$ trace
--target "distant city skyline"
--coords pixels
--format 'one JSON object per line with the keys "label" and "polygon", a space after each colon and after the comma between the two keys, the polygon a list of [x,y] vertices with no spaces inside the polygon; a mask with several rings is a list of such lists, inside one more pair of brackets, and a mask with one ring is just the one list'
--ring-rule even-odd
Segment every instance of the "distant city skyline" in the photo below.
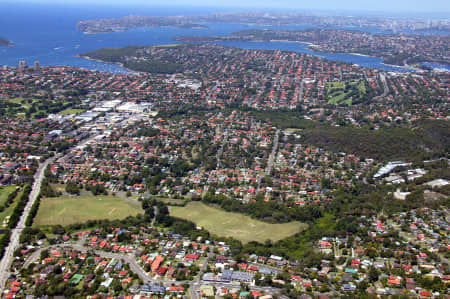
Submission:
{"label": "distant city skyline", "polygon": [[299,9],[312,10],[331,10],[369,12],[374,12],[415,13],[415,14],[436,12],[441,13],[450,12],[450,1],[446,0],[434,0],[430,1],[416,0],[397,0],[393,1],[389,0],[368,1],[354,0],[342,0],[338,1],[332,0],[306,1],[280,0],[276,1],[270,0],[250,0],[244,1],[234,0],[220,1],[198,0],[176,0],[172,1],[154,0],[127,0],[125,4],[123,0],[25,0],[5,0],[5,2],[18,3],[35,3],[56,4],[60,5],[69,4],[86,4],[129,5],[143,5],[150,6],[155,5],[174,6],[178,5],[191,6],[253,8]]}

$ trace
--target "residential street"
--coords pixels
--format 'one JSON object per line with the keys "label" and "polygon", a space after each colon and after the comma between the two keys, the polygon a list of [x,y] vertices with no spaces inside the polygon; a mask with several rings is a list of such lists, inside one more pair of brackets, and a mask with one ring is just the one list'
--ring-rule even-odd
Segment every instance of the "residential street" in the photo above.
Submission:
{"label": "residential street", "polygon": [[276,159],[276,155],[278,147],[279,135],[280,131],[278,129],[274,137],[274,140],[271,154],[270,155],[266,170],[266,176],[269,176],[271,173],[275,159]]}
{"label": "residential street", "polygon": [[[64,244],[57,244],[40,248],[31,254],[24,263],[23,268],[27,268],[32,263],[36,262],[39,258],[42,251],[51,248],[59,247],[62,248],[72,248],[83,253],[90,252],[104,258],[114,258],[120,260],[122,260],[128,264],[133,272],[137,274],[142,281],[147,284],[160,283],[167,287],[174,285],[181,285],[186,283],[190,285],[189,295],[193,299],[198,299],[197,291],[201,284],[206,284],[213,285],[216,287],[223,287],[228,288],[239,287],[239,284],[228,283],[224,282],[203,282],[201,278],[207,268],[209,261],[214,254],[211,247],[210,250],[204,264],[203,264],[199,273],[194,281],[181,281],[152,279],[136,261],[132,255],[114,253],[98,250],[94,250],[85,246],[77,244],[66,243]],[[250,286],[250,289],[256,291],[263,291],[268,294],[274,294],[280,290],[278,288],[254,286]]]}

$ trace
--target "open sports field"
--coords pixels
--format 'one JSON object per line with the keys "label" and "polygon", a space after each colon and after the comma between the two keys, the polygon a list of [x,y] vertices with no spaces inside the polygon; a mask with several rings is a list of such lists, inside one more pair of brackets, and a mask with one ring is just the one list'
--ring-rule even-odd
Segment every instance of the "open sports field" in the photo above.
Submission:
{"label": "open sports field", "polygon": [[108,219],[122,219],[131,215],[136,215],[142,212],[140,205],[111,195],[105,196],[104,195],[94,196],[90,194],[83,194],[79,196],[62,196],[54,198],[45,198],[41,199],[40,207],[34,222],[35,225],[53,225],[57,224],[66,225],[77,223],[81,223],[89,220]]}
{"label": "open sports field", "polygon": [[282,224],[271,224],[256,220],[241,214],[228,212],[208,206],[200,202],[191,202],[184,207],[170,207],[170,215],[176,217],[189,220],[204,228],[214,234],[219,236],[232,237],[246,243],[253,241],[257,241],[262,243],[268,239],[274,242],[288,237],[304,230],[307,228],[307,224],[299,222],[293,222]]}

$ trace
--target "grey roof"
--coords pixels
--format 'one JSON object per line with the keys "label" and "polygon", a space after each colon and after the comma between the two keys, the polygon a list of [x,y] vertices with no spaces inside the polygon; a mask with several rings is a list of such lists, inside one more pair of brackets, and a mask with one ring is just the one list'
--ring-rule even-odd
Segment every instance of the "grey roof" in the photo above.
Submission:
{"label": "grey roof", "polygon": [[141,292],[152,293],[164,293],[165,291],[165,287],[155,283],[156,284],[152,284],[151,286],[147,284],[142,285],[140,289]]}
{"label": "grey roof", "polygon": [[253,280],[253,278],[254,274],[249,272],[240,272],[236,271],[232,273],[232,280],[235,281],[240,281],[249,282]]}
{"label": "grey roof", "polygon": [[231,270],[224,270],[222,274],[222,281],[230,281],[232,278],[233,272],[235,271]]}

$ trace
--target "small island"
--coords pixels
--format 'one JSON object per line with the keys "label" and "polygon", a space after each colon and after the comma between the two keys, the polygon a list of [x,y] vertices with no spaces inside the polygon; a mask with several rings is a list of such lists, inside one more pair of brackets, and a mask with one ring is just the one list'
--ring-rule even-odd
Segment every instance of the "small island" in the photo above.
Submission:
{"label": "small island", "polygon": [[0,37],[0,46],[13,46],[13,43],[8,40],[4,38]]}

